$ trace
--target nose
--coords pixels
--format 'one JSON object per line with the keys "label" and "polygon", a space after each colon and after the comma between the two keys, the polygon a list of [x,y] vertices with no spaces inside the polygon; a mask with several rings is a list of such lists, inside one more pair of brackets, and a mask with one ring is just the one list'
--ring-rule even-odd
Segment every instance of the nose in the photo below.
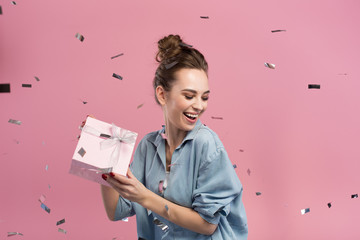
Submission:
{"label": "nose", "polygon": [[192,106],[196,112],[201,112],[205,109],[206,105],[205,107],[206,103],[200,98],[201,99],[197,98],[196,99]]}

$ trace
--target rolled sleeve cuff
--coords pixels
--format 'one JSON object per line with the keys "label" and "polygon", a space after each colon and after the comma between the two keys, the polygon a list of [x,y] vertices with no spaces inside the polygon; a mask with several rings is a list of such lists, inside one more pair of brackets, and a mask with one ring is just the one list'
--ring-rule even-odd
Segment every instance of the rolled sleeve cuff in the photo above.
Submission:
{"label": "rolled sleeve cuff", "polygon": [[197,211],[202,218],[209,223],[214,224],[218,224],[220,220],[221,215],[226,216],[229,214],[230,210],[230,205],[222,206],[216,205],[218,206],[213,206],[206,209],[204,208],[199,207],[195,207],[194,210]]}
{"label": "rolled sleeve cuff", "polygon": [[121,220],[123,219],[134,215],[134,212],[131,201],[125,199],[119,196],[119,199],[116,207],[114,219],[116,221]]}

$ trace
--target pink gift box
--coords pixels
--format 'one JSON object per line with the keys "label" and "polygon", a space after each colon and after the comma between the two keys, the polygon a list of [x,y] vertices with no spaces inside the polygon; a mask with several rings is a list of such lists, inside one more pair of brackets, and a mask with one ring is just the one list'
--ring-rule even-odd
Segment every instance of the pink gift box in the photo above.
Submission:
{"label": "pink gift box", "polygon": [[137,133],[117,127],[116,125],[103,122],[94,118],[88,117],[82,131],[72,159],[71,167],[69,172],[73,174],[89,180],[97,182],[104,185],[108,185],[108,183],[102,179],[101,175],[104,173],[114,172],[125,176],[127,172],[137,137]]}

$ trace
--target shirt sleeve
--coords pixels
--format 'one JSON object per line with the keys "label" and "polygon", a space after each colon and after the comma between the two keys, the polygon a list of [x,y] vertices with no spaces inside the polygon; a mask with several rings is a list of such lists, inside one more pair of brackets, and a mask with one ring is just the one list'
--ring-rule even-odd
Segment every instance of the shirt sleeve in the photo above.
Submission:
{"label": "shirt sleeve", "polygon": [[[144,170],[145,164],[144,166],[146,151],[146,143],[144,139],[142,139],[138,145],[135,151],[133,160],[130,166],[130,169],[135,177],[141,182],[144,184]],[[130,201],[119,196],[119,197],[115,212],[115,221],[123,219],[132,216],[136,214],[134,209],[134,203]]]}
{"label": "shirt sleeve", "polygon": [[240,182],[224,148],[217,149],[217,150],[200,164],[199,172],[195,190],[193,192],[193,199],[192,208],[199,213],[202,218],[208,222],[214,224],[218,224],[221,215],[227,216],[230,211],[230,203],[242,192],[242,187]]}

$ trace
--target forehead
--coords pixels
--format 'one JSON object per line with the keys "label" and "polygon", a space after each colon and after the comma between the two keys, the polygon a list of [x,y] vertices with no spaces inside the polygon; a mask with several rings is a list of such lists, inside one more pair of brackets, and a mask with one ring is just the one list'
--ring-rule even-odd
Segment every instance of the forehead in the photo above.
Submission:
{"label": "forehead", "polygon": [[180,91],[184,89],[192,89],[197,91],[198,92],[204,92],[209,90],[207,74],[202,70],[196,69],[179,69],[181,70],[177,71],[175,75],[176,79],[173,86],[172,85],[173,90],[177,90]]}

